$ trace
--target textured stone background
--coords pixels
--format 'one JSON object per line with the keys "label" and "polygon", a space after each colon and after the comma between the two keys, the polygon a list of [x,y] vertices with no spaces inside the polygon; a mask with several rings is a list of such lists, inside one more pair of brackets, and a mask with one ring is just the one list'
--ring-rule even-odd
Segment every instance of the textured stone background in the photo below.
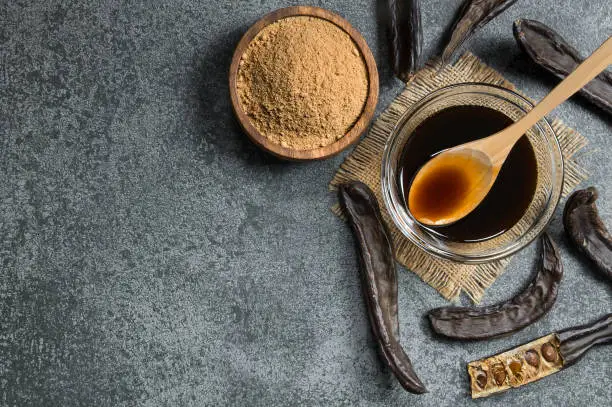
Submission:
{"label": "textured stone background", "polygon": [[[479,343],[451,343],[433,339],[423,316],[426,310],[446,302],[411,272],[400,272],[400,311],[402,342],[431,393],[419,397],[404,392],[378,361],[361,298],[353,240],[348,227],[328,211],[335,199],[326,188],[343,155],[323,162],[300,164],[279,162],[255,149],[238,129],[231,112],[226,81],[232,49],[248,26],[265,13],[294,1],[60,1],[0,0],[0,406],[356,405],[437,406],[473,405],[467,393],[466,362],[611,311],[611,291],[568,246],[561,232],[559,209],[549,231],[562,247],[566,274],[556,306],[542,321],[509,338]],[[586,54],[612,34],[612,9],[608,0],[522,0],[475,36],[468,48],[510,78],[531,97],[541,98],[555,82],[528,63],[518,50],[511,35],[511,22],[518,17],[537,18],[555,27]],[[592,350],[578,366],[539,382],[482,402],[478,405],[605,406],[612,397],[611,347]],[[611,119],[580,100],[571,100],[554,113],[585,134],[592,143],[579,155],[601,192],[600,211],[608,225],[612,225]],[[402,88],[391,76],[374,0],[313,1],[343,15],[362,32],[376,55],[381,75],[380,112]],[[484,299],[489,304],[509,297],[530,279],[537,251],[536,243],[519,254]],[[423,1],[426,54],[432,56],[460,1]]]}

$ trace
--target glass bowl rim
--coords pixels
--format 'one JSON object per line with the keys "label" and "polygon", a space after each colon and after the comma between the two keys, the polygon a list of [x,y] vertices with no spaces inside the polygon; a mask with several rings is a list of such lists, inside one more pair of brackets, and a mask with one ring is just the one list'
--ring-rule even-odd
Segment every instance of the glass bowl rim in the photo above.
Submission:
{"label": "glass bowl rim", "polygon": [[[534,108],[534,103],[524,96],[505,87],[493,84],[474,82],[463,82],[445,86],[430,93],[413,103],[401,116],[391,131],[384,147],[381,164],[381,192],[385,206],[392,220],[401,233],[419,248],[434,256],[466,264],[479,264],[502,259],[514,254],[530,244],[542,234],[552,219],[562,195],[565,173],[563,153],[556,132],[546,117],[540,120],[536,125],[541,133],[549,132],[554,137],[546,137],[547,143],[551,156],[551,161],[554,175],[556,167],[561,175],[552,176],[552,183],[558,182],[559,193],[554,197],[554,186],[542,212],[537,217],[527,232],[501,248],[490,250],[482,254],[468,254],[458,253],[450,249],[446,249],[435,246],[418,236],[409,227],[405,227],[400,221],[402,217],[400,212],[396,210],[391,188],[389,187],[391,168],[391,151],[407,120],[428,103],[449,91],[466,89],[458,94],[484,94],[514,104],[522,111],[526,113]],[[501,95],[497,95],[486,91],[492,89],[516,98],[527,105],[530,110],[527,110]],[[532,230],[536,230],[536,234],[525,240],[521,240],[522,236]],[[546,127],[546,131],[542,131],[542,127]],[[560,159],[557,165],[557,159],[556,155]],[[546,214],[551,207],[550,213]]]}

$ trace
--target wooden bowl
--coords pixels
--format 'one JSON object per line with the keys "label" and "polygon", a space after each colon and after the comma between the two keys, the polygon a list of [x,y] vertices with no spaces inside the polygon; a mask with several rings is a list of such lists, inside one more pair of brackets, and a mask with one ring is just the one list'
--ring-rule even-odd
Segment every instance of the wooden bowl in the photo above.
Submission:
{"label": "wooden bowl", "polygon": [[[379,85],[378,74],[374,58],[364,38],[343,18],[327,10],[321,8],[308,6],[296,6],[277,10],[266,15],[254,24],[242,37],[234,53],[230,68],[229,78],[231,102],[236,116],[242,128],[251,140],[261,148],[278,157],[290,160],[315,160],[327,158],[340,152],[357,141],[372,119],[378,99]],[[252,123],[240,104],[236,84],[237,75],[240,61],[249,44],[264,27],[279,20],[294,16],[309,16],[321,18],[335,24],[349,35],[359,50],[365,62],[368,78],[368,92],[364,108],[355,123],[346,134],[335,142],[329,145],[310,150],[298,150],[287,148],[272,142],[258,131]]]}

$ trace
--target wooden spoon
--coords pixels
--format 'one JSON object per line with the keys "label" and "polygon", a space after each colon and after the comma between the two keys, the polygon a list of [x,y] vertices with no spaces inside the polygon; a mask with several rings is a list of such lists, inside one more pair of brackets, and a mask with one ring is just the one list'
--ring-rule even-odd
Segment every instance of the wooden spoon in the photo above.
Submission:
{"label": "wooden spoon", "polygon": [[[501,168],[513,146],[527,131],[547,114],[575,93],[612,63],[612,36],[560,83],[525,116],[505,129],[491,136],[457,146],[440,152],[423,166],[417,173],[411,185],[408,198],[408,204],[410,211],[417,221],[423,224],[434,226],[441,226],[456,222],[467,215],[478,206],[488,193],[495,181]],[[443,199],[433,198],[443,196]]]}

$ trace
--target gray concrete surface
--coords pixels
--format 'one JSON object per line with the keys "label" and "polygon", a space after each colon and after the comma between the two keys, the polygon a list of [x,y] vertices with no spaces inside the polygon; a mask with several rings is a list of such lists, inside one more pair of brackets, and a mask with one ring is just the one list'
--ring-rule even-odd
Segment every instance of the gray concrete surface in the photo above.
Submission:
{"label": "gray concrete surface", "polygon": [[[295,2],[283,1],[32,1],[0,0],[0,406],[252,406],[313,405],[408,406],[607,406],[612,398],[611,347],[591,351],[581,363],[553,377],[484,401],[472,402],[468,397],[465,363],[564,327],[584,322],[611,310],[611,289],[589,271],[589,265],[570,248],[562,234],[559,209],[549,231],[562,247],[566,275],[555,307],[543,320],[508,338],[479,343],[451,343],[434,339],[423,317],[427,309],[447,303],[411,272],[400,271],[401,339],[430,393],[418,397],[404,392],[378,361],[361,298],[353,240],[348,227],[328,211],[335,199],[326,186],[344,155],[322,162],[301,164],[280,162],[258,151],[239,130],[232,116],[226,81],[232,50],[242,33],[262,14]],[[555,27],[586,54],[612,34],[612,8],[608,0],[522,0],[476,35],[468,47],[534,98],[541,98],[555,83],[530,64],[515,47],[510,24],[517,17],[535,18]],[[554,113],[586,135],[591,142],[578,159],[593,174],[589,183],[601,188],[599,207],[606,224],[612,225],[611,119],[587,104],[573,99]],[[374,0],[313,1],[345,16],[367,38],[379,65],[382,82],[379,113],[402,88],[391,76]],[[487,291],[486,304],[508,298],[530,279],[537,250],[535,244],[519,254],[502,277]],[[460,1],[423,1],[426,54],[432,56]]]}

